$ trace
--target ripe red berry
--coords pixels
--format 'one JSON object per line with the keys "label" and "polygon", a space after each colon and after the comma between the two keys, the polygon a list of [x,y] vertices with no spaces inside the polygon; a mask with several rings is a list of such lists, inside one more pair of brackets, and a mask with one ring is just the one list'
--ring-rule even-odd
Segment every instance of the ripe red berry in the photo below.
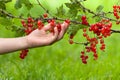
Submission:
{"label": "ripe red berry", "polygon": [[51,20],[50,25],[53,27],[55,27],[56,23],[55,25],[55,20]]}
{"label": "ripe red berry", "polygon": [[61,31],[61,24],[59,22],[56,26],[58,30],[59,34]]}
{"label": "ripe red berry", "polygon": [[83,21],[86,20],[86,16],[84,14],[81,18]]}
{"label": "ripe red berry", "polygon": [[21,59],[24,59],[25,57],[22,53],[20,56]]}
{"label": "ripe red berry", "polygon": [[42,21],[40,20],[38,20],[37,24],[39,27],[42,23]]}
{"label": "ripe red berry", "polygon": [[42,15],[45,17],[43,18],[47,18],[48,16],[48,14],[46,13]]}
{"label": "ripe red berry", "polygon": [[73,39],[74,37],[74,35],[72,34],[70,34],[70,39]]}
{"label": "ripe red berry", "polygon": [[83,30],[83,32],[86,32],[87,31],[85,27]]}
{"label": "ripe red berry", "polygon": [[37,22],[37,26],[40,31],[44,26],[44,25],[41,20],[38,20]]}
{"label": "ripe red berry", "polygon": [[70,24],[70,20],[68,19],[67,19],[64,21],[68,24]]}
{"label": "ripe red berry", "polygon": [[71,44],[73,44],[74,43],[72,39],[70,39],[69,42]]}
{"label": "ripe red berry", "polygon": [[50,19],[46,21],[48,22],[49,23],[53,20]]}
{"label": "ripe red berry", "polygon": [[84,55],[86,53],[83,51],[81,51],[81,54]]}
{"label": "ripe red berry", "polygon": [[21,20],[21,23],[24,24],[26,22],[23,20]]}

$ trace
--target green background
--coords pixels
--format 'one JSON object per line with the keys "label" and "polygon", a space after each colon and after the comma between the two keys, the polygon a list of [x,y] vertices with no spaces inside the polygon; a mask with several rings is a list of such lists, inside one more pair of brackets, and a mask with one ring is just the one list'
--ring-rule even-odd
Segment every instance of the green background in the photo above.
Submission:
{"label": "green background", "polygon": [[[68,42],[68,35],[66,34],[62,40],[50,46],[31,49],[27,57],[23,60],[22,61],[19,57],[19,50],[18,52],[14,52],[11,54],[0,55],[0,80],[120,80],[120,34],[113,34],[105,40],[106,46],[107,46],[105,52],[99,51],[99,48],[98,51],[99,57],[97,61],[94,61],[92,56],[91,54],[88,60],[88,64],[86,64],[86,65],[82,63],[80,57],[79,59],[80,53],[80,51],[84,48],[80,45],[74,45],[76,44],[70,45]],[[84,4],[86,7],[95,11],[96,7],[99,5],[103,5],[104,7],[104,11],[112,11],[112,5],[117,4],[118,0],[87,0]],[[66,2],[69,2],[69,0],[40,0],[43,5],[53,13],[55,13],[57,7]],[[23,12],[25,17],[26,15],[29,11],[24,7],[18,10],[14,10],[14,4],[15,0],[14,0],[10,3],[6,4],[7,6],[7,11],[15,15],[23,14]],[[0,25],[0,37],[14,37],[15,33],[10,31],[5,28],[5,26]],[[45,12],[39,7],[41,6],[36,5],[31,9],[30,14],[32,14],[32,16],[36,17]],[[83,37],[82,38],[82,34],[81,30],[80,30],[75,37],[76,42],[77,41],[81,41]],[[113,25],[113,29],[120,29],[120,25],[116,26],[114,22]],[[38,3],[34,0],[29,0],[34,3],[32,4],[36,4]],[[20,24],[19,20],[16,20],[16,24]]]}

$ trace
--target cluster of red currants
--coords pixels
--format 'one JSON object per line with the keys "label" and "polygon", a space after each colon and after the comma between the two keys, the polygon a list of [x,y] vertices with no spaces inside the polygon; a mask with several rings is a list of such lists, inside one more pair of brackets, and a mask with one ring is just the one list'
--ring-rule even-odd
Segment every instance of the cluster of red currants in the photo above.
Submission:
{"label": "cluster of red currants", "polygon": [[81,18],[83,26],[84,25],[89,25],[89,24],[85,15],[84,14]]}
{"label": "cluster of red currants", "polygon": [[[94,59],[95,61],[98,57],[97,51],[96,50],[96,46],[98,43],[98,39],[96,37],[90,38],[90,37],[87,33],[87,29],[83,29],[83,35],[86,39],[88,42],[86,43],[89,43],[85,45],[85,50],[83,51],[81,51],[81,55],[80,58],[81,58],[83,63],[86,64],[87,64],[87,61],[86,61],[88,58],[89,57],[85,55],[85,52],[90,53],[88,52],[93,52]],[[83,53],[84,51],[84,55]],[[88,46],[88,44],[89,44],[89,45]],[[86,59],[86,57],[87,57],[87,58]]]}
{"label": "cluster of red currants", "polygon": [[[41,30],[44,26],[44,23],[40,20],[34,20],[34,19],[30,17],[25,21],[26,20],[21,20],[21,23],[24,28],[24,33],[25,31],[26,35],[28,35],[33,31],[36,29],[37,29]],[[54,33],[54,27],[57,27],[59,34],[61,31],[61,24],[59,22],[55,23],[57,22],[53,19],[44,19],[48,17],[49,16],[45,13],[44,15],[43,13],[43,19],[46,20],[47,20],[47,21],[51,26],[50,30],[49,31],[49,32]],[[26,58],[24,57],[28,55],[26,54],[30,51],[27,49],[23,50],[21,50],[20,57],[22,59]],[[70,20],[66,19],[65,22],[68,24],[70,24]]]}
{"label": "cluster of red currants", "polygon": [[[105,45],[103,37],[104,38],[105,38],[111,35],[111,31],[112,23],[107,19],[102,19],[101,21],[91,25],[90,24],[89,31],[91,31],[95,34],[97,35],[93,38],[90,38],[88,34],[87,35],[87,30],[85,29],[83,29],[83,33],[84,31],[83,36],[86,37],[87,40],[89,44],[90,45],[85,47],[87,53],[88,52],[93,52],[94,59],[95,61],[98,57],[98,55],[96,49],[97,48],[96,45],[100,42],[101,45],[100,50],[104,51],[105,49]],[[85,58],[83,56],[83,52],[81,52],[82,56],[81,54],[81,58]],[[84,60],[83,63],[85,63]]]}
{"label": "cluster of red currants", "polygon": [[102,36],[106,37],[111,35],[111,32],[112,22],[111,22],[107,19],[102,19],[101,21],[91,25],[89,29],[89,31],[93,31],[97,36]]}
{"label": "cluster of red currants", "polygon": [[[85,50],[81,51],[81,53],[79,54],[81,54],[80,58],[81,58],[83,63],[86,64],[87,64],[87,60],[89,57],[84,53],[87,53],[92,52],[93,54],[94,59],[95,61],[98,57],[97,51],[96,47],[97,49],[97,44],[101,43],[99,44],[101,44],[100,49],[100,50],[104,51],[105,50],[105,46],[104,39],[105,38],[111,35],[111,31],[112,23],[111,24],[110,20],[106,19],[102,19],[101,21],[94,24],[89,25],[88,21],[87,20],[86,16],[82,16],[81,18],[82,22],[83,25],[90,26],[88,28],[90,29],[84,28],[83,31],[83,35],[86,39],[87,41],[88,42],[84,44],[85,46]],[[74,37],[75,36],[71,34],[70,37],[69,43],[72,44],[74,43],[73,39]],[[88,34],[88,31],[93,33],[94,35],[95,33],[94,37],[91,38]]]}
{"label": "cluster of red currants", "polygon": [[[114,5],[113,8],[113,13],[115,17],[117,20],[120,19],[119,12],[120,14],[120,6],[118,5]],[[117,21],[116,24],[120,24],[120,21]]]}
{"label": "cluster of red currants", "polygon": [[26,35],[30,34],[35,28],[34,27],[34,23],[35,21],[30,17],[26,20],[28,21],[23,20],[21,21],[22,25],[24,28]]}
{"label": "cluster of red currants", "polygon": [[24,57],[27,56],[29,50],[27,49],[23,50],[21,50],[20,57],[22,59],[26,58]]}
{"label": "cluster of red currants", "polygon": [[[88,52],[93,52],[94,59],[95,61],[98,57],[98,55],[96,49],[98,47],[96,47],[99,42],[100,42],[101,45],[100,50],[104,51],[105,49],[105,45],[103,37],[104,38],[105,38],[111,35],[111,31],[112,23],[107,19],[102,19],[101,21],[94,24],[90,25],[89,30],[90,31],[94,33],[95,35],[96,33],[95,37],[91,38],[90,37],[87,33],[87,29],[83,29],[83,33],[84,31],[83,35],[87,40],[89,44],[89,47],[88,44],[85,48],[87,53]],[[81,53],[82,62],[85,63],[87,62],[83,59],[85,58],[86,60],[88,57],[86,59],[83,53],[83,50]]]}
{"label": "cluster of red currants", "polygon": [[[26,35],[29,35],[32,31],[36,29],[34,26],[35,25],[34,22],[35,22],[34,19],[33,20],[30,16],[27,20],[28,21],[22,20],[21,21],[22,25],[24,28],[24,33],[25,31]],[[21,50],[20,57],[22,59],[26,58],[25,57],[25,55],[26,57],[29,50],[27,49],[24,50]]]}

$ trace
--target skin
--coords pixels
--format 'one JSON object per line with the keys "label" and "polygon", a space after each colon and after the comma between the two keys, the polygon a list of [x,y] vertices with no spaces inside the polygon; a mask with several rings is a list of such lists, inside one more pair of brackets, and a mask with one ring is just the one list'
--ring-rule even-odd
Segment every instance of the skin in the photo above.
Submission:
{"label": "skin", "polygon": [[56,26],[54,29],[54,33],[48,33],[47,31],[51,28],[50,24],[45,25],[41,30],[39,30],[37,29],[33,31],[33,32],[28,35],[23,37],[13,38],[0,38],[0,54],[3,54],[12,52],[25,49],[38,47],[47,46],[52,44],[62,39],[68,27],[68,24],[64,22],[64,23],[61,24],[61,31],[59,34]]}

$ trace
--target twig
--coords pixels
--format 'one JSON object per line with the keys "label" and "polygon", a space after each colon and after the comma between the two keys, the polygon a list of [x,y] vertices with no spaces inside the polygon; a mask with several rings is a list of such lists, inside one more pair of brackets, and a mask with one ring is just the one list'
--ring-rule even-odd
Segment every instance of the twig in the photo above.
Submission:
{"label": "twig", "polygon": [[120,30],[112,30],[114,29],[110,30],[113,32],[110,33],[120,33]]}
{"label": "twig", "polygon": [[103,15],[110,13],[114,13],[113,12],[109,12],[101,14],[99,13],[97,14],[89,9],[84,7],[81,3],[78,3],[83,10],[88,12],[94,15],[93,17],[99,16],[100,17],[108,19],[112,21],[116,21],[114,22],[118,21],[115,19],[109,18]]}
{"label": "twig", "polygon": [[41,1],[37,0],[38,4],[43,8],[45,12],[49,14],[49,11],[44,7],[43,6],[40,2]]}
{"label": "twig", "polygon": [[76,44],[82,44],[87,46],[89,43],[90,42],[73,42]]}
{"label": "twig", "polygon": [[5,11],[1,9],[0,8],[0,13],[1,13],[11,18],[24,19],[26,18],[22,18],[21,16],[13,16],[12,14]]}

